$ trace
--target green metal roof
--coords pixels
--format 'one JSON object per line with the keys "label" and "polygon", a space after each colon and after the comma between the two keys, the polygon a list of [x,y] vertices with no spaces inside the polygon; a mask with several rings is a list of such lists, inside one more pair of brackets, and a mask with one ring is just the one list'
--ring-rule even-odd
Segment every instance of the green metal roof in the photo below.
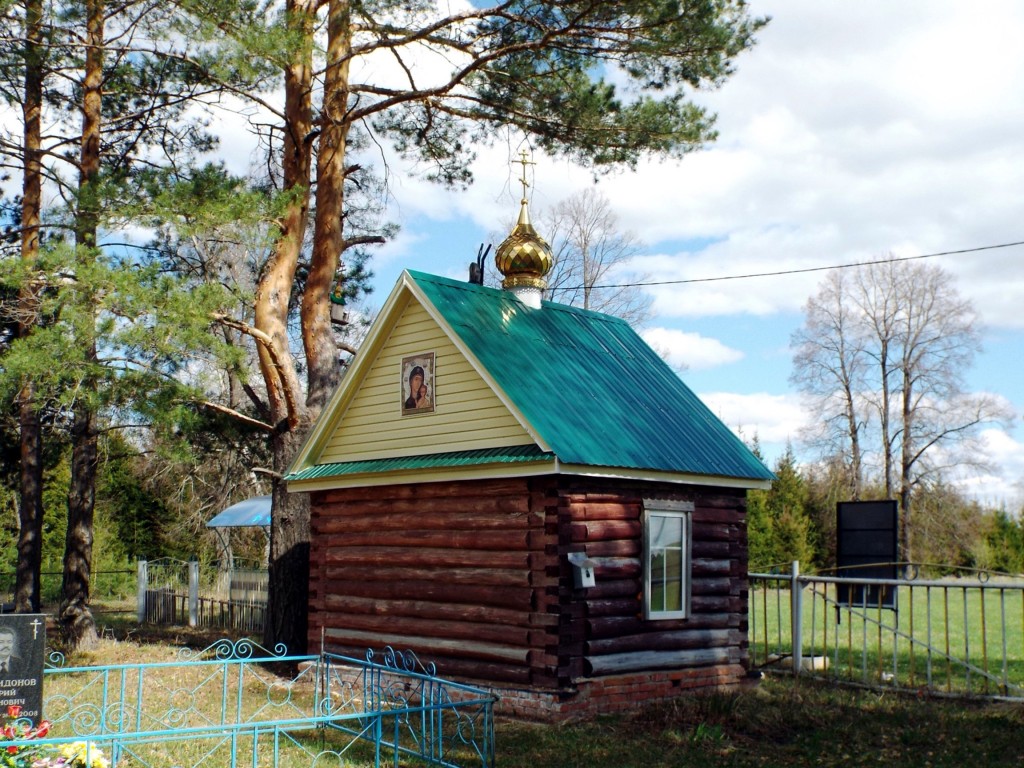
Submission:
{"label": "green metal roof", "polygon": [[543,451],[535,445],[526,445],[500,448],[471,450],[402,457],[342,462],[316,465],[288,474],[286,480],[290,481],[315,479],[365,473],[379,473],[392,471],[463,467],[496,464],[523,463],[554,460],[554,454]]}
{"label": "green metal roof", "polygon": [[625,321],[606,315],[544,301],[540,310],[527,307],[508,292],[413,271],[407,273],[439,314],[562,463],[771,481],[773,474],[701,401]]}

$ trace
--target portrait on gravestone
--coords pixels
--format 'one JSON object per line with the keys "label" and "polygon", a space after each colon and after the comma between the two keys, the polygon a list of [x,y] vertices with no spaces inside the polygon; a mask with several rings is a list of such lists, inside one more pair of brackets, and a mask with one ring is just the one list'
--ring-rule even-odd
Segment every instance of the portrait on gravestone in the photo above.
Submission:
{"label": "portrait on gravestone", "polygon": [[42,719],[42,683],[45,652],[45,616],[34,614],[0,614],[0,710],[5,710],[10,706],[22,707],[20,717],[36,723]]}

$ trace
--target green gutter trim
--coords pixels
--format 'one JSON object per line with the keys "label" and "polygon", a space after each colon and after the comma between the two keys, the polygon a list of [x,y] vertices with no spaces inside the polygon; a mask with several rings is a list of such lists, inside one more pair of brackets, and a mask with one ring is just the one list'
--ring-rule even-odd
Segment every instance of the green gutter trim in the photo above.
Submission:
{"label": "green gutter trim", "polygon": [[286,481],[300,481],[360,474],[477,466],[495,464],[508,464],[555,460],[554,453],[542,451],[537,445],[527,445],[388,458],[333,463],[316,465],[292,472],[285,476]]}

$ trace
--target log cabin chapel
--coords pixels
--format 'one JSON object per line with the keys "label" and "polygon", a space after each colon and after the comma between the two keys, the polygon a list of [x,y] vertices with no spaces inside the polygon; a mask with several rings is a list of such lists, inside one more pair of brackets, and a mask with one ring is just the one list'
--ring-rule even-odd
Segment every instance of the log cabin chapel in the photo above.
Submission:
{"label": "log cabin chapel", "polygon": [[615,317],[541,300],[552,252],[529,221],[525,181],[519,221],[494,255],[502,290],[412,271],[402,273],[344,379],[300,450],[286,478],[290,492],[311,493],[309,647],[361,658],[367,648],[411,649],[444,677],[486,685],[501,697],[496,712],[534,719],[554,720],[621,710],[695,689],[737,685],[748,666],[746,489],[769,487],[773,475],[627,323]]}

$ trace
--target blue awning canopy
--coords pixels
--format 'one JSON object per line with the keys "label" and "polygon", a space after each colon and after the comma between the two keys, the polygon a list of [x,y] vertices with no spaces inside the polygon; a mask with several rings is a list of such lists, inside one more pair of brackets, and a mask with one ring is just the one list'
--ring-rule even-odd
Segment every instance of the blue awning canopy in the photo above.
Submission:
{"label": "blue awning canopy", "polygon": [[267,527],[271,525],[271,516],[272,496],[256,496],[234,504],[219,513],[207,523],[207,527],[214,528],[239,527]]}

